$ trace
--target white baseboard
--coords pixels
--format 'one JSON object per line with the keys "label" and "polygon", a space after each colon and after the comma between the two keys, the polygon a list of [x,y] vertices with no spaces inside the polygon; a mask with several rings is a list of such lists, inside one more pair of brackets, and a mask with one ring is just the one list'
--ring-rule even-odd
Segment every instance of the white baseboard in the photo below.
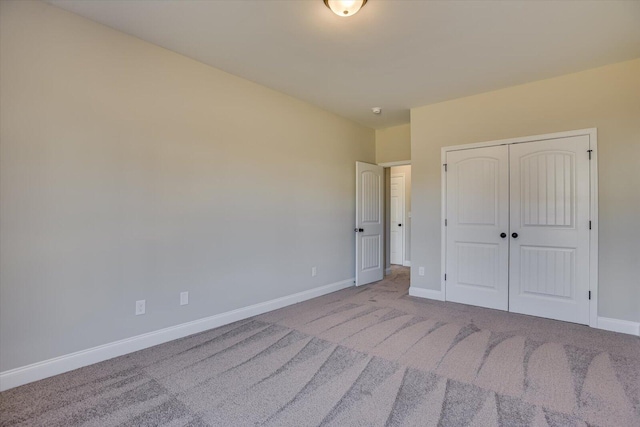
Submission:
{"label": "white baseboard", "polygon": [[403,264],[401,265],[408,267],[412,266],[411,265],[411,262],[407,260],[404,260]]}
{"label": "white baseboard", "polygon": [[346,280],[249,306],[144,334],[106,344],[6,371],[0,373],[0,392],[9,389],[96,363],[167,342],[234,322],[343,289],[354,285],[354,278]]}
{"label": "white baseboard", "polygon": [[433,290],[421,288],[416,287],[412,286],[409,289],[409,295],[417,297],[431,299],[441,301],[445,300],[443,291],[437,290]]}
{"label": "white baseboard", "polygon": [[[599,329],[632,335],[636,336],[640,336],[640,322],[629,321],[603,317],[597,317],[597,328]],[[442,291],[419,288],[413,286],[409,288],[409,295],[411,296],[425,298],[434,300],[445,301],[444,294]]]}
{"label": "white baseboard", "polygon": [[[628,334],[636,336],[640,336],[640,322],[636,322],[610,318],[598,317],[597,324],[598,329]],[[445,300],[443,292],[439,291],[413,287],[409,287],[409,295],[412,296],[436,300],[443,301]]]}
{"label": "white baseboard", "polygon": [[636,322],[624,320],[609,318],[602,317],[598,317],[597,322],[597,328],[605,330],[633,335],[640,336],[640,322]]}

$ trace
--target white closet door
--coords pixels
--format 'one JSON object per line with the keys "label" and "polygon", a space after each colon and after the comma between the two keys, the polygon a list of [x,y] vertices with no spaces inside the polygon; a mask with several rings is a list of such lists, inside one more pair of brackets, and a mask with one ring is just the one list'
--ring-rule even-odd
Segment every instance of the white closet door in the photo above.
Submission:
{"label": "white closet door", "polygon": [[589,324],[589,201],[590,196],[589,157],[589,136],[580,136],[510,145],[510,183],[511,187],[510,214],[510,274],[509,311],[584,324]]}
{"label": "white closet door", "polygon": [[448,152],[446,159],[447,166],[446,231],[446,300],[502,310],[508,310],[508,273],[509,239],[507,235],[509,223],[509,191],[508,146],[490,147]]}

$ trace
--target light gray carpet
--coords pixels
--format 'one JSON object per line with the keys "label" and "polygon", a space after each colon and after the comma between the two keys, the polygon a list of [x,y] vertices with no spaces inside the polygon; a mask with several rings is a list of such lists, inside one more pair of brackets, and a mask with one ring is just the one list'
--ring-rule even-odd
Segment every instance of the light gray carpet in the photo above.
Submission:
{"label": "light gray carpet", "polygon": [[596,330],[587,327],[456,304],[407,297],[408,269],[396,268],[384,281],[361,288],[352,288],[249,319],[0,393],[1,425],[72,426],[240,426],[251,425],[286,426],[493,426],[640,426],[640,338]]}

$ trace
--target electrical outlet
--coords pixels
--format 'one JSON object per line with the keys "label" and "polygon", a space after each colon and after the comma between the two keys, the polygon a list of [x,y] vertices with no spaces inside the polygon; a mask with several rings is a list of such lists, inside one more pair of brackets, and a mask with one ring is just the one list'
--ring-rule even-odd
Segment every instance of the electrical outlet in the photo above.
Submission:
{"label": "electrical outlet", "polygon": [[315,266],[311,268],[311,276],[314,277],[317,275],[317,269]]}
{"label": "electrical outlet", "polygon": [[419,276],[424,276],[425,272],[424,267],[419,267],[419,271],[418,272]]}
{"label": "electrical outlet", "polygon": [[135,311],[135,315],[141,315],[145,314],[146,310],[146,300],[140,300],[136,301]]}
{"label": "electrical outlet", "polygon": [[187,305],[189,302],[189,298],[188,291],[186,291],[180,293],[180,305]]}

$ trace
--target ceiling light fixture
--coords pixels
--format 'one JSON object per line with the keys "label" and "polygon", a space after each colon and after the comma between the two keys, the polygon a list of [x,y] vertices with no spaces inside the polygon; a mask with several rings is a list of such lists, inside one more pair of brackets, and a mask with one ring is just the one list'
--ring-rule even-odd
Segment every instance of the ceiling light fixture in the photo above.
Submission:
{"label": "ceiling light fixture", "polygon": [[325,5],[338,16],[345,17],[351,16],[357,13],[367,2],[367,0],[324,0]]}

